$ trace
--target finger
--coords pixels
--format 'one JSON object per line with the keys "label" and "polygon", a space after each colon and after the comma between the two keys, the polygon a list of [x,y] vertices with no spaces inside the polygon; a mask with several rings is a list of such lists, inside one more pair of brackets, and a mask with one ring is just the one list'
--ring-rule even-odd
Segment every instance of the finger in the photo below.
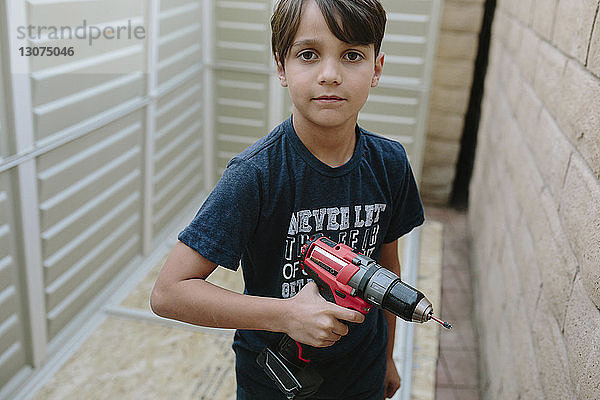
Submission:
{"label": "finger", "polygon": [[335,308],[334,315],[337,319],[355,323],[362,323],[366,317],[364,315],[357,311],[341,307],[336,305]]}
{"label": "finger", "polygon": [[337,340],[324,339],[322,340],[321,340],[314,345],[316,347],[328,347],[333,345],[336,341]]}
{"label": "finger", "polygon": [[334,324],[332,331],[336,334],[340,336],[344,336],[348,334],[349,329],[347,325],[338,320],[335,321]]}

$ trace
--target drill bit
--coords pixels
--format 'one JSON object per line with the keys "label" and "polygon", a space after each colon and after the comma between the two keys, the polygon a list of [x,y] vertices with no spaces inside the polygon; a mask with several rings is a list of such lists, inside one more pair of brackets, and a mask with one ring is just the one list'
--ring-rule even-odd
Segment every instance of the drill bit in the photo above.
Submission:
{"label": "drill bit", "polygon": [[439,319],[434,316],[432,315],[434,314],[429,314],[429,318],[434,320],[435,321],[439,323],[444,327],[447,329],[452,329],[452,325],[447,322],[443,321]]}

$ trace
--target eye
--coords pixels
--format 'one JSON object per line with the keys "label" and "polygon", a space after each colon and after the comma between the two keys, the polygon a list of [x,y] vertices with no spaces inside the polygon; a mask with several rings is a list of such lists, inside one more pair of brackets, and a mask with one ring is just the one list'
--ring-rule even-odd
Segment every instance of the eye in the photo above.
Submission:
{"label": "eye", "polygon": [[306,50],[301,52],[300,52],[297,57],[301,59],[303,61],[312,61],[316,59],[317,57],[316,53],[314,51],[310,50]]}
{"label": "eye", "polygon": [[344,57],[345,59],[352,62],[356,62],[361,60],[364,59],[364,56],[360,53],[356,51],[350,51],[346,53],[345,52]]}

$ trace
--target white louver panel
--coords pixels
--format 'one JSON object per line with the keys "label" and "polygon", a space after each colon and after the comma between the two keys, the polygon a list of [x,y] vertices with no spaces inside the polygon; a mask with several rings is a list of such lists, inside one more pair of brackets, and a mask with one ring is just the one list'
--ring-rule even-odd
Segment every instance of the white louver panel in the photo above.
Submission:
{"label": "white louver panel", "polygon": [[215,58],[218,63],[226,62],[266,66],[270,65],[270,52],[269,41],[270,29],[268,23],[271,10],[270,1],[260,0],[239,0],[235,1],[225,0],[216,0],[215,23]]}
{"label": "white louver panel", "polygon": [[215,73],[216,79],[215,86],[216,102],[215,106],[216,114],[215,129],[217,150],[217,172],[220,176],[227,163],[231,158],[267,133],[268,87],[269,75],[245,72],[220,71]]}
{"label": "white louver panel", "polygon": [[[8,34],[0,36],[0,56],[9,55],[0,65],[0,245],[0,400],[52,356],[54,351],[81,327],[77,324],[89,316],[120,273],[127,273],[142,257],[147,256],[184,209],[200,196],[205,182],[203,76],[205,69],[203,57],[203,12],[208,0],[64,0],[11,0],[3,3],[0,19]],[[53,55],[21,56],[18,49],[26,47],[60,52]]]}
{"label": "white louver panel", "polygon": [[18,371],[26,365],[27,360],[26,356],[27,342],[23,325],[22,300],[22,295],[20,283],[18,258],[16,248],[16,237],[14,219],[15,211],[10,188],[10,171],[0,172],[0,387],[4,386]]}
{"label": "white louver panel", "polygon": [[53,337],[61,329],[109,282],[122,267],[141,251],[140,243],[141,225],[141,148],[143,128],[141,112],[136,112],[107,125],[81,138],[42,155],[38,161],[38,183],[40,202],[41,235],[45,293],[49,336]]}
{"label": "white louver panel", "polygon": [[386,32],[382,45],[382,50],[385,54],[383,74],[378,87],[372,90],[366,105],[359,115],[359,124],[367,129],[401,142],[406,149],[417,179],[420,175],[423,146],[425,138],[425,127],[431,80],[431,73],[437,39],[440,4],[440,0],[384,0],[382,3],[387,12]]}
{"label": "white louver panel", "polygon": [[186,204],[201,191],[203,182],[202,165],[202,125],[201,76],[195,75],[187,84],[170,92],[158,100],[156,116],[155,149],[153,211],[153,230],[158,233],[171,221]]}
{"label": "white louver panel", "polygon": [[[26,332],[24,327],[23,300],[20,271],[22,267],[17,248],[17,236],[15,220],[17,213],[15,207],[15,200],[14,193],[11,189],[14,182],[14,169],[0,170],[0,389],[27,364],[27,350],[28,346]],[[14,153],[13,149],[9,147],[9,137],[7,107],[7,96],[4,79],[0,79],[0,161]],[[3,57],[4,43],[0,43],[0,78],[4,76]]]}
{"label": "white louver panel", "polygon": [[[32,99],[35,135],[40,144],[97,121],[101,117],[125,110],[140,102],[144,94],[145,42],[134,37],[135,28],[144,28],[145,18],[144,1],[138,0],[123,1],[115,0],[103,0],[99,2],[29,2],[28,13],[28,24],[34,27],[70,27],[71,31],[63,29],[53,35],[47,30],[33,31],[32,46],[73,47],[73,56],[30,57]],[[93,39],[95,31],[90,30],[91,26],[98,29],[112,29],[115,35],[119,31],[119,39]],[[79,39],[76,35],[83,38],[86,31],[87,39]]]}
{"label": "white louver panel", "polygon": [[215,66],[214,103],[215,116],[214,127],[216,136],[215,141],[217,149],[216,160],[216,173],[218,178],[231,158],[257,140],[268,133],[269,123],[270,91],[270,81],[272,77],[272,60],[270,48],[270,32],[269,21],[271,10],[271,0],[215,0],[214,47]]}
{"label": "white louver panel", "polygon": [[159,88],[190,78],[201,70],[202,54],[202,42],[201,38],[202,28],[201,24],[202,12],[202,1],[168,0],[170,1],[160,1],[158,50],[158,62],[157,67]]}

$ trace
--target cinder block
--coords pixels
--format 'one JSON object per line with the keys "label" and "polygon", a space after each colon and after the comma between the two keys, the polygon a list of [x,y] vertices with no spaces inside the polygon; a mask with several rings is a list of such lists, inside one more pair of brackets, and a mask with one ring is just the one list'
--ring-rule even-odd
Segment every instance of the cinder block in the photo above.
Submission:
{"label": "cinder block", "polygon": [[[533,136],[539,136],[540,129],[538,123],[539,116],[542,109],[542,104],[537,95],[529,84],[525,82],[523,82],[521,93],[515,108],[515,116],[524,135],[525,142],[531,144],[530,138]],[[538,146],[535,142],[533,147]]]}
{"label": "cinder block", "polygon": [[436,55],[438,59],[448,59],[471,60],[475,60],[479,42],[477,33],[469,32],[447,31],[441,31],[439,35]]}
{"label": "cinder block", "polygon": [[565,316],[567,303],[572,289],[572,284],[577,268],[577,260],[563,230],[558,212],[558,205],[556,201],[551,195],[548,190],[544,189],[539,196],[539,207],[544,211],[544,219],[547,224],[541,235],[540,240],[535,242],[536,252],[543,284],[542,291],[561,329]]}
{"label": "cinder block", "polygon": [[517,54],[521,46],[524,27],[522,25],[513,15],[507,15],[503,22],[506,24],[505,33],[503,36],[498,37],[502,42],[510,55],[514,58]]}
{"label": "cinder block", "polygon": [[442,31],[456,31],[479,32],[483,15],[483,4],[475,2],[471,3],[463,3],[445,2],[442,13],[441,28]]}
{"label": "cinder block", "polygon": [[[502,145],[498,145],[497,149],[502,149],[502,153],[505,159],[505,168],[508,172],[515,188],[515,195],[518,199],[519,204],[524,205],[523,212],[530,223],[529,219],[528,210],[531,206],[531,199],[537,198],[544,184],[543,180],[532,155],[529,149],[525,144],[522,132],[513,118],[506,118],[507,125],[503,127]],[[499,197],[504,194],[498,193]]]}
{"label": "cinder block", "polygon": [[533,342],[537,357],[540,380],[546,399],[576,400],[573,383],[569,373],[569,363],[567,355],[567,351],[563,337],[557,321],[553,316],[545,299],[543,293],[539,301],[533,321],[532,332]]}
{"label": "cinder block", "polygon": [[553,118],[545,108],[541,112],[536,128],[529,129],[527,137],[527,141],[530,148],[531,148],[544,180],[554,197],[558,199],[560,195],[571,153],[573,152],[574,148],[561,131]]}
{"label": "cinder block", "polygon": [[513,243],[516,260],[519,260],[520,266],[518,270],[518,277],[521,281],[523,306],[525,311],[524,315],[530,316],[534,314],[535,309],[542,285],[542,281],[538,263],[535,252],[535,249],[531,235],[524,219],[522,219],[516,227],[513,234]]}
{"label": "cinder block", "polygon": [[514,377],[521,399],[526,399],[530,400],[539,399],[544,399],[543,389],[540,382],[537,361],[533,343],[529,319],[522,316],[534,315],[528,312],[528,306],[522,301],[518,301],[516,308],[516,314],[522,317],[513,319],[511,326],[511,335],[513,339],[514,368],[516,372]]}
{"label": "cinder block", "polygon": [[600,252],[600,184],[598,180],[591,172],[581,157],[575,153],[572,157],[565,181],[563,193],[560,205],[560,214],[565,230],[566,235],[572,246],[580,266],[582,280],[590,298],[596,306],[600,307]]}
{"label": "cinder block", "polygon": [[503,206],[505,218],[502,222],[510,234],[510,238],[513,238],[518,225],[522,222],[522,214],[521,207],[516,196],[513,182],[508,171],[504,168],[497,169],[498,179],[498,184],[495,189],[497,193],[503,193],[501,204]]}
{"label": "cinder block", "polygon": [[427,205],[434,205],[443,206],[448,204],[452,190],[452,185],[431,185],[424,183],[421,186],[422,190],[421,193],[423,202]]}
{"label": "cinder block", "polygon": [[548,41],[552,40],[552,35],[555,11],[558,0],[535,0],[535,6],[532,11],[532,27],[541,37]]}
{"label": "cinder block", "polygon": [[472,84],[474,68],[473,60],[467,60],[445,59],[437,58],[433,74],[433,79],[434,85],[441,85],[447,87],[470,88]]}
{"label": "cinder block", "polygon": [[577,1],[567,0],[559,0],[556,11],[553,41],[557,46],[567,54],[577,59],[581,64],[585,64],[587,51],[598,4],[597,0],[581,0]]}
{"label": "cinder block", "polygon": [[499,265],[502,272],[502,278],[505,283],[503,296],[505,297],[505,310],[506,322],[515,318],[521,318],[517,313],[516,306],[522,291],[520,281],[517,279],[518,275],[518,267],[516,263],[512,246],[512,242],[510,239],[510,233],[505,229],[504,236],[504,246]]}
{"label": "cinder block", "polygon": [[547,42],[541,41],[538,52],[539,58],[534,79],[534,89],[539,97],[549,110],[551,114],[556,116],[559,108],[563,105],[561,101],[562,96],[561,87],[564,72],[568,59],[564,54]]}
{"label": "cinder block", "polygon": [[494,13],[494,17],[492,22],[491,33],[492,42],[498,42],[503,43],[504,38],[507,36],[510,29],[510,21],[511,16],[505,12],[507,10],[502,9],[500,5],[497,0],[496,8]]}
{"label": "cinder block", "polygon": [[557,111],[557,122],[581,154],[596,176],[600,178],[600,111],[600,79],[595,76],[576,62],[571,59],[567,65],[562,84],[560,106]]}
{"label": "cinder block", "polygon": [[463,116],[466,112],[470,94],[470,88],[449,88],[436,86],[438,87],[433,87],[431,92],[430,107],[433,109],[458,114]]}
{"label": "cinder block", "polygon": [[454,179],[454,170],[446,166],[433,165],[429,165],[423,169],[423,176],[421,177],[421,181],[422,185],[429,185],[429,187],[435,187],[439,188],[448,186],[452,188],[452,182]]}
{"label": "cinder block", "polygon": [[[572,294],[569,302],[564,332],[572,380],[576,384],[580,399],[599,399],[600,389],[598,385],[600,374],[600,370],[590,371],[589,366],[595,362],[590,362],[590,356],[600,348],[600,313],[597,307],[591,302],[583,285],[585,278],[578,275],[575,280]],[[596,395],[586,396],[592,393]],[[587,394],[585,396],[582,390]]]}
{"label": "cinder block", "polygon": [[516,55],[516,62],[524,79],[528,84],[532,84],[534,79],[534,75],[537,68],[538,56],[538,49],[540,42],[539,36],[530,28],[524,28],[522,34],[522,39],[520,47]]}
{"label": "cinder block", "polygon": [[513,59],[509,59],[505,66],[507,68],[502,72],[503,80],[505,85],[507,97],[508,97],[511,110],[511,113],[515,115],[518,110],[518,106],[521,99],[523,91],[526,86],[527,85],[522,76],[518,66]]}
{"label": "cinder block", "polygon": [[460,142],[440,140],[436,138],[432,138],[428,140],[425,146],[424,157],[425,161],[430,164],[434,164],[445,168],[449,167],[452,171],[452,177],[454,174],[454,169],[460,149]]}
{"label": "cinder block", "polygon": [[464,121],[464,117],[462,115],[443,112],[432,109],[429,114],[428,121],[428,136],[427,140],[431,140],[428,138],[431,136],[451,141],[460,141],[462,134]]}
{"label": "cinder block", "polygon": [[592,35],[588,57],[587,64],[588,69],[598,77],[600,77],[600,24],[596,21]]}
{"label": "cinder block", "polygon": [[512,6],[512,12],[515,17],[525,26],[530,25],[532,18],[532,5],[535,0],[513,0],[511,4]]}
{"label": "cinder block", "polygon": [[505,322],[501,324],[498,330],[500,343],[500,354],[496,361],[499,367],[500,380],[501,380],[498,399],[518,399],[518,390],[516,382],[516,370],[514,366],[515,362],[514,343],[514,339],[511,334],[511,326],[512,322],[506,322],[506,319]]}
{"label": "cinder block", "polygon": [[600,348],[598,345],[589,355],[585,370],[582,375],[581,379],[579,382],[579,399],[600,399],[600,385],[598,384],[600,381]]}

